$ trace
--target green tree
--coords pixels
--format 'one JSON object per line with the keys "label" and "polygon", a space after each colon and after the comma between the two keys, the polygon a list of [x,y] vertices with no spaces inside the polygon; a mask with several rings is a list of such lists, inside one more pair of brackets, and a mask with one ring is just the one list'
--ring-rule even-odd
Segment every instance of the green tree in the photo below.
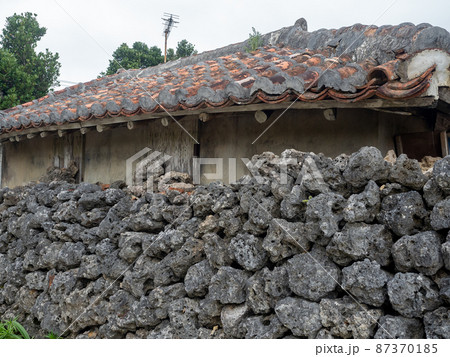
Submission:
{"label": "green tree", "polygon": [[[155,66],[164,62],[164,56],[160,48],[156,46],[149,47],[144,42],[135,42],[130,48],[126,43],[122,43],[112,54],[113,59],[109,61],[108,67],[106,71],[101,73],[100,75],[108,75],[116,73],[120,68],[129,69],[135,69]],[[167,61],[174,60],[183,57],[189,56],[196,53],[194,45],[185,40],[183,40],[178,43],[176,50],[169,48],[167,51]]]}
{"label": "green tree", "polygon": [[197,51],[195,51],[195,46],[186,40],[184,39],[179,42],[178,42],[176,50],[176,58],[178,58],[187,57],[197,53]]}
{"label": "green tree", "polygon": [[7,17],[5,26],[0,37],[1,52],[0,57],[0,109],[4,109],[8,107],[46,95],[52,86],[58,85],[57,79],[59,75],[60,66],[58,53],[54,54],[47,49],[43,52],[36,53],[36,47],[38,42],[46,33],[47,29],[44,27],[40,27],[35,14],[28,12]]}
{"label": "green tree", "polygon": [[125,43],[122,43],[112,54],[113,59],[109,61],[109,65],[105,73],[101,73],[108,75],[116,73],[118,69],[122,68],[129,69],[134,69],[154,66],[163,62],[163,56],[160,48],[154,46],[149,48],[144,42],[135,42],[131,48]]}
{"label": "green tree", "polygon": [[0,109],[4,109],[9,108],[21,103],[27,102],[33,99],[33,91],[36,77],[25,71],[23,66],[19,65],[16,59],[12,54],[5,50],[0,48]]}

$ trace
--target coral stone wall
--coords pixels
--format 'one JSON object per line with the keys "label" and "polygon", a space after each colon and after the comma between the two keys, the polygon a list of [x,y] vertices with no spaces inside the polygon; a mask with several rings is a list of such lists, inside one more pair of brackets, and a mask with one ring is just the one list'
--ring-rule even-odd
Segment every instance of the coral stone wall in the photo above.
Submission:
{"label": "coral stone wall", "polygon": [[169,173],[159,179],[159,193],[147,193],[137,197],[117,183],[105,190],[96,185],[59,182],[41,183],[0,191],[0,317],[7,318],[17,317],[33,336],[42,336],[51,331],[73,338],[417,338],[450,338],[450,156],[437,162],[432,172],[422,173],[418,162],[402,155],[393,164],[385,161],[377,148],[365,147],[350,156],[342,155],[334,159],[288,149],[278,157],[270,152],[252,158],[254,176],[243,178],[230,186],[217,183],[193,187],[182,174]]}

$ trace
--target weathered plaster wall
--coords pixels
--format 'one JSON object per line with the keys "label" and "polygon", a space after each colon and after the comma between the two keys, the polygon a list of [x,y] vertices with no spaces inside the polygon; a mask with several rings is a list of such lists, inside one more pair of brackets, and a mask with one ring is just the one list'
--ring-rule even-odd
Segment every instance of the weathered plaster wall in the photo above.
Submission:
{"label": "weathered plaster wall", "polygon": [[23,185],[31,181],[37,181],[45,174],[48,167],[55,165],[59,167],[65,167],[72,159],[80,166],[82,158],[81,152],[82,148],[82,135],[78,132],[60,138],[55,135],[42,138],[39,137],[18,142],[7,142],[3,144],[2,181],[2,187],[14,187],[19,185]]}
{"label": "weathered plaster wall", "polygon": [[[281,185],[270,152],[254,158],[264,160],[259,179],[241,180],[231,187],[217,183],[197,187],[189,193],[175,188],[169,179],[180,179],[184,175],[172,173],[160,178],[161,193],[147,194],[137,198],[114,186],[104,191],[97,185],[56,182],[0,190],[0,316],[5,319],[19,317],[32,336],[40,337],[51,331],[73,338],[443,338],[450,337],[450,155],[437,162],[432,174],[424,175],[417,162],[401,155],[394,164],[386,162],[378,149],[365,147],[350,156],[342,155],[337,160],[287,149],[281,157],[297,159],[297,163],[289,166],[289,180]],[[320,172],[311,172],[312,161]]]}
{"label": "weathered plaster wall", "polygon": [[[211,120],[201,124],[196,116],[180,118],[179,122],[190,134],[200,142],[200,158],[223,158],[224,182],[229,182],[229,158],[237,158],[237,179],[248,172],[241,158],[250,158],[258,152],[270,151],[279,154],[288,146],[303,151],[321,152],[330,156],[335,156],[341,153],[350,153],[365,145],[371,145],[377,147],[384,153],[394,148],[394,135],[401,133],[431,131],[430,123],[423,119],[412,116],[402,116],[368,110],[337,110],[337,119],[333,121],[326,121],[321,110],[288,110],[255,144],[251,144],[282,112],[277,110],[264,124],[256,123],[253,112],[212,116]],[[81,169],[78,180],[94,183],[98,182],[107,183],[125,179],[126,159],[147,147],[172,157],[166,164],[166,171],[175,170],[192,174],[192,159],[194,152],[194,140],[178,125],[169,117],[167,127],[163,126],[159,119],[135,123],[135,129],[129,130],[123,126],[100,132],[93,130],[83,136],[78,132],[70,133],[63,137],[53,136],[42,139],[36,138],[15,143],[4,143],[3,177],[2,186],[14,187],[40,178],[48,167],[55,163],[55,156],[59,158],[56,162],[62,167],[71,159],[75,160]],[[215,166],[201,166],[204,173],[215,172]],[[209,181],[202,177],[202,182]]]}
{"label": "weathered plaster wall", "polygon": [[[126,173],[125,171],[127,159],[146,147],[173,157],[166,163],[166,171],[175,170],[192,174],[192,157],[194,150],[194,141],[173,119],[169,118],[167,127],[163,126],[159,119],[135,124],[135,129],[129,131],[125,126],[100,133],[94,131],[86,133],[85,152],[85,164],[84,181],[93,183],[98,182],[109,183],[119,180],[125,180]],[[195,139],[197,135],[197,117],[184,117],[178,121]]]}
{"label": "weathered plaster wall", "polygon": [[[255,120],[253,112],[228,116],[220,116],[200,125],[200,157],[217,157],[224,158],[224,170],[225,182],[228,182],[228,158],[237,158],[237,179],[248,172],[240,158],[250,158],[254,155],[266,151],[270,151],[279,154],[288,147],[303,151],[319,152],[329,156],[334,157],[342,153],[352,153],[362,146],[368,145],[377,147],[383,153],[395,148],[394,141],[394,136],[401,133],[432,131],[432,128],[427,120],[412,116],[395,115],[371,110],[353,109],[339,109],[335,121],[328,121],[324,118],[322,110],[288,110],[280,119],[275,121],[283,111],[275,111],[264,124],[260,124]],[[215,166],[204,166],[201,172],[208,173],[215,172]],[[256,142],[252,144],[272,122],[276,122]]]}

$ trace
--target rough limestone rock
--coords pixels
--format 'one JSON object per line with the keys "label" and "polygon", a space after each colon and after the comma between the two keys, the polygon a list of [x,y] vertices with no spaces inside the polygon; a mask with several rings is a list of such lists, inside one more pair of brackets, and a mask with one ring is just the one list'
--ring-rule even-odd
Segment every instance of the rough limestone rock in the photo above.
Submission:
{"label": "rough limestone rock", "polygon": [[433,282],[428,278],[422,275],[414,273],[397,273],[392,280],[388,281],[388,295],[392,307],[404,317],[423,317],[423,313],[436,309],[441,303],[438,290]]}
{"label": "rough limestone rock", "polygon": [[317,333],[322,327],[319,311],[319,304],[299,298],[286,297],[278,302],[275,307],[275,312],[278,318],[284,326],[285,326],[296,336],[302,336],[310,338],[314,338]]}
{"label": "rough limestone rock", "polygon": [[324,193],[326,194],[321,194],[311,199],[307,202],[306,216],[305,235],[309,241],[325,246],[328,244],[332,237],[339,229],[339,224],[343,218],[343,209],[345,205],[345,199],[340,195],[332,193]]}
{"label": "rough limestone rock", "polygon": [[270,313],[273,308],[275,304],[275,300],[265,289],[266,285],[266,281],[264,278],[264,271],[257,271],[247,282],[247,304],[255,314],[265,314]]}
{"label": "rough limestone rock", "polygon": [[433,311],[426,313],[424,316],[424,321],[426,337],[430,339],[450,339],[450,309],[445,307],[441,307]]}
{"label": "rough limestone rock", "polygon": [[216,274],[212,277],[209,289],[211,298],[219,300],[223,304],[239,304],[245,302],[246,298],[246,292],[245,288],[248,275],[244,271],[229,267],[221,267]]}
{"label": "rough limestone rock", "polygon": [[392,182],[395,182],[415,190],[421,190],[427,181],[427,177],[423,174],[422,170],[418,161],[413,159],[409,159],[406,154],[401,154],[397,159],[390,171],[390,175],[389,177]]}
{"label": "rough limestone rock", "polygon": [[431,225],[434,230],[446,229],[450,228],[450,196],[448,198],[436,204],[433,209],[430,217],[431,219]]}
{"label": "rough limestone rock", "polygon": [[341,155],[334,159],[318,154],[287,150],[279,156],[269,152],[253,156],[250,167],[252,173],[227,186],[219,182],[195,186],[188,175],[172,172],[153,180],[161,188],[159,193],[145,192],[149,185],[133,188],[120,181],[109,185],[77,184],[58,181],[34,183],[21,187],[0,189],[0,316],[4,319],[17,317],[33,338],[42,338],[51,331],[64,334],[65,338],[95,339],[100,338],[200,338],[211,339],[234,338],[449,338],[448,307],[450,300],[449,166],[450,156],[439,161],[433,171],[420,173],[416,162],[403,156],[386,163],[376,149],[367,147],[352,155]]}
{"label": "rough limestone rock", "polygon": [[447,237],[447,241],[441,246],[443,259],[444,264],[446,269],[450,271],[450,242],[449,237]]}
{"label": "rough limestone rock", "polygon": [[439,187],[446,195],[450,195],[450,155],[436,162],[433,168],[433,177],[436,181],[436,182]]}
{"label": "rough limestone rock", "polygon": [[423,197],[426,203],[429,207],[433,207],[439,202],[445,198],[445,194],[438,185],[435,178],[431,178],[431,179],[427,181],[423,188]]}
{"label": "rough limestone rock", "polygon": [[355,303],[348,295],[341,299],[322,299],[320,303],[320,314],[322,325],[328,329],[333,336],[341,338],[361,338],[365,339],[373,337],[377,322],[382,315],[382,311],[378,309],[369,309],[366,305]]}
{"label": "rough limestone rock", "polygon": [[189,297],[194,297],[196,296],[201,297],[206,295],[208,291],[209,286],[211,279],[215,272],[207,260],[204,260],[194,265],[193,265],[188,269],[184,279],[185,287],[187,293]]}
{"label": "rough limestone rock", "polygon": [[373,221],[378,213],[380,206],[380,191],[378,185],[374,181],[370,180],[365,189],[362,193],[358,194],[351,195],[348,200],[343,212],[344,214],[344,219],[348,222],[364,222],[369,223]]}
{"label": "rough limestone rock", "polygon": [[304,224],[301,222],[289,222],[283,219],[273,219],[270,224],[265,238],[264,238],[262,246],[268,253],[272,262],[277,262],[284,259],[303,252],[310,251],[311,243],[306,237],[304,231]]}
{"label": "rough limestone rock", "polygon": [[385,315],[380,318],[379,322],[379,326],[377,331],[374,337],[376,339],[419,339],[424,338],[424,330],[420,319],[408,318],[401,316],[397,316]]}
{"label": "rough limestone rock", "polygon": [[278,317],[274,315],[270,315],[268,316],[255,316],[249,317],[244,320],[242,324],[243,328],[246,332],[245,339],[274,339],[283,337],[288,330],[280,321]]}
{"label": "rough limestone rock", "polygon": [[283,219],[292,220],[301,220],[304,215],[306,207],[303,201],[308,199],[308,195],[304,186],[296,184],[298,185],[294,185],[289,193],[285,195],[280,205],[280,214]]}
{"label": "rough limestone rock", "polygon": [[386,285],[389,279],[388,273],[380,268],[379,263],[365,259],[364,261],[356,262],[342,270],[342,288],[350,293],[360,302],[377,307],[383,306],[387,296],[387,289]]}
{"label": "rough limestone rock", "polygon": [[221,324],[220,317],[223,306],[220,302],[211,298],[209,294],[204,297],[206,298],[199,301],[199,309],[198,320],[201,325],[212,329],[216,326]]}
{"label": "rough limestone rock", "polygon": [[402,272],[406,272],[414,270],[426,275],[434,275],[443,265],[443,260],[441,252],[441,240],[439,235],[435,232],[431,231],[418,233],[412,236],[405,236],[398,240],[393,246],[392,251],[393,258],[397,269]]}
{"label": "rough limestone rock", "polygon": [[241,266],[245,269],[250,271],[254,271],[262,269],[266,263],[268,258],[266,252],[263,248],[262,242],[263,243],[262,239],[250,234],[238,234],[236,237],[232,238],[229,247],[229,252],[231,257]]}
{"label": "rough limestone rock", "polygon": [[275,298],[282,298],[290,295],[291,291],[289,287],[289,278],[287,270],[285,265],[275,267],[271,272],[268,268],[264,268],[262,272],[265,282],[265,286],[264,291],[271,296]]}
{"label": "rough limestone rock", "polygon": [[198,334],[198,317],[197,319],[199,309],[198,305],[198,301],[188,298],[182,298],[172,302],[168,309],[168,315],[171,326],[173,330],[173,338],[197,338]]}
{"label": "rough limestone rock", "polygon": [[387,180],[390,168],[388,163],[384,159],[380,151],[374,147],[364,147],[350,156],[347,166],[343,172],[344,179],[353,186],[359,188],[364,186],[371,180],[378,182],[383,182]]}
{"label": "rough limestone rock", "polygon": [[336,263],[344,266],[348,265],[353,261],[362,260],[366,258],[377,262],[382,266],[387,266],[390,262],[391,248],[393,243],[392,236],[386,228],[382,225],[370,225],[363,223],[347,223],[344,227],[341,232],[337,232],[333,237],[326,249],[328,256]]}
{"label": "rough limestone rock", "polygon": [[341,280],[339,268],[330,260],[327,257],[323,248],[318,248],[310,252],[296,255],[287,262],[287,270],[289,277],[289,287],[298,296],[314,301],[318,301],[325,296],[334,290]]}
{"label": "rough limestone rock", "polygon": [[422,228],[424,219],[426,215],[426,211],[421,197],[419,193],[415,191],[408,192],[391,195],[384,198],[381,205],[381,211],[378,216],[378,220],[383,223],[393,231],[397,236],[410,235],[416,233]]}
{"label": "rough limestone rock", "polygon": [[441,279],[439,285],[440,283],[440,295],[443,300],[448,304],[450,303],[450,277],[446,277],[446,278]]}
{"label": "rough limestone rock", "polygon": [[226,338],[244,338],[246,333],[246,329],[244,328],[243,323],[244,319],[249,315],[250,311],[249,307],[245,303],[240,305],[228,305],[224,306],[221,312],[221,322]]}
{"label": "rough limestone rock", "polygon": [[218,235],[214,233],[206,233],[202,238],[205,243],[204,246],[204,250],[207,258],[212,267],[216,268],[220,268],[222,266],[226,266],[231,265],[232,259],[229,254],[228,250],[231,238],[222,238]]}

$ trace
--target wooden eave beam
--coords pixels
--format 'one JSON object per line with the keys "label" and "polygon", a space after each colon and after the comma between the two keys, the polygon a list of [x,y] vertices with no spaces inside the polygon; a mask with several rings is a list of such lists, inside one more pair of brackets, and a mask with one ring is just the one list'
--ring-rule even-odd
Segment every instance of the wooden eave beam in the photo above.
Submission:
{"label": "wooden eave beam", "polygon": [[[340,108],[359,108],[363,109],[384,108],[401,108],[434,107],[438,104],[434,97],[422,97],[406,100],[396,100],[370,99],[358,102],[352,103],[341,102],[333,100],[325,100],[314,102],[304,102],[298,101],[294,103],[290,102],[271,104],[264,103],[244,105],[236,105],[220,108],[206,108],[190,111],[188,110],[169,112],[172,117],[189,116],[194,115],[198,117],[200,113],[232,113],[253,112],[263,110],[291,109],[300,110],[317,109]],[[121,124],[159,118],[170,117],[165,111],[160,113],[146,114],[142,114],[131,117],[114,117],[110,118],[94,119],[86,121],[43,127],[25,129],[19,132],[13,132],[4,134],[0,136],[1,141],[9,140],[10,136],[25,135],[32,133],[78,130],[90,127],[98,128],[104,126],[103,130],[112,125]]]}

